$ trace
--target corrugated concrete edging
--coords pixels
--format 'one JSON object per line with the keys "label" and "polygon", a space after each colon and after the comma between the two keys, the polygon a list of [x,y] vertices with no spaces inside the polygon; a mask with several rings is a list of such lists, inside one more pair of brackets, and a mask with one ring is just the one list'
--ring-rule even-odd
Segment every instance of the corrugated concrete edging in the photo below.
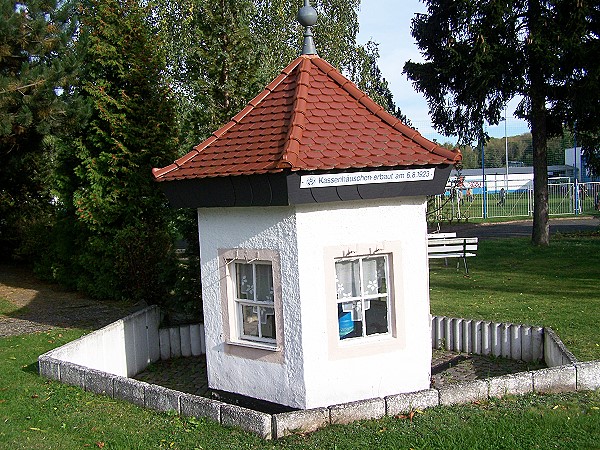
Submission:
{"label": "corrugated concrete edging", "polygon": [[560,366],[568,364],[574,364],[578,361],[562,342],[556,333],[549,327],[543,327],[509,323],[500,323],[478,320],[440,316],[431,316],[431,335],[433,348],[443,348],[449,351],[462,352],[484,355],[490,355],[529,362],[543,360],[548,367]]}

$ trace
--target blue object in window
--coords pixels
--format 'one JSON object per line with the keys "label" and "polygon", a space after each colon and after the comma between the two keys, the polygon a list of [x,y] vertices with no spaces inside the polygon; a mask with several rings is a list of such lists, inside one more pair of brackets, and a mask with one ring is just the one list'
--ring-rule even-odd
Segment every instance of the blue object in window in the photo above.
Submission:
{"label": "blue object in window", "polygon": [[340,339],[344,338],[345,336],[354,331],[354,323],[352,319],[352,313],[348,312],[340,316],[338,320],[339,322],[339,335]]}

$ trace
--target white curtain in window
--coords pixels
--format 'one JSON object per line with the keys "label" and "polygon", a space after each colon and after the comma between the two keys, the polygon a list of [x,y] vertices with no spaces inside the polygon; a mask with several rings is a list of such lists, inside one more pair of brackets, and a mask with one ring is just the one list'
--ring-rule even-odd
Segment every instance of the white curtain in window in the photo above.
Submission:
{"label": "white curtain in window", "polygon": [[336,278],[337,298],[340,299],[360,296],[360,283],[359,260],[347,260],[343,261],[339,261],[335,263],[336,271]]}

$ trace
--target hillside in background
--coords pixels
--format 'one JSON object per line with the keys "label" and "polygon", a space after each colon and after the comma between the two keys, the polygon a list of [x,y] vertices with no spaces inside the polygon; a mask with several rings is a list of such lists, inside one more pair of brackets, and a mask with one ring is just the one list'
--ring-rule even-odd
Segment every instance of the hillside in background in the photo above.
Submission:
{"label": "hillside in background", "polygon": [[[531,133],[526,133],[514,136],[508,136],[508,157],[509,165],[518,166],[532,166],[532,137]],[[574,147],[574,140],[572,134],[566,132],[563,137],[553,138],[548,140],[548,165],[563,165],[565,162],[565,149]],[[485,161],[485,167],[504,167],[506,164],[506,142],[505,138],[491,138],[484,147]],[[481,168],[481,148],[477,148],[469,146],[461,147],[463,155],[463,167],[467,169]],[[451,149],[454,145],[450,144],[445,145]]]}

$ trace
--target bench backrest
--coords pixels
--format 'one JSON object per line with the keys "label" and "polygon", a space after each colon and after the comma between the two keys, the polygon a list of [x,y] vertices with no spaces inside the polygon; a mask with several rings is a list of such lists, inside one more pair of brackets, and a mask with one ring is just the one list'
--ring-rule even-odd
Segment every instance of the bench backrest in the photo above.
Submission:
{"label": "bench backrest", "polygon": [[457,236],[455,232],[448,232],[444,233],[431,233],[427,234],[427,236],[428,240],[435,239],[437,239],[456,238]]}
{"label": "bench backrest", "polygon": [[460,254],[473,253],[477,251],[478,242],[478,238],[474,237],[467,238],[456,238],[436,239],[428,240],[428,255],[441,254]]}

